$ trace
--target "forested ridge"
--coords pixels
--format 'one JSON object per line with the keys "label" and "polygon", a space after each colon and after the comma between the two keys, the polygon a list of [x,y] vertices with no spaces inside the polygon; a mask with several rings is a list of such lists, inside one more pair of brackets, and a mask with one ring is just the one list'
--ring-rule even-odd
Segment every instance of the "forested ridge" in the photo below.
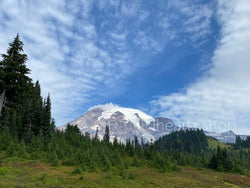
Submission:
{"label": "forested ridge", "polygon": [[10,158],[14,158],[41,161],[51,164],[51,166],[75,166],[75,171],[71,173],[81,173],[85,171],[97,172],[102,171],[117,171],[122,178],[135,178],[133,174],[126,175],[124,170],[133,167],[140,167],[144,166],[157,169],[161,172],[167,172],[176,171],[183,166],[191,166],[199,168],[209,168],[217,170],[244,174],[248,174],[250,169],[249,136],[245,141],[237,136],[235,144],[225,144],[225,147],[221,147],[218,141],[214,140],[218,145],[216,150],[212,149],[209,145],[209,140],[214,139],[206,136],[202,130],[185,130],[177,131],[162,137],[154,143],[152,142],[145,143],[139,142],[137,137],[124,143],[119,142],[116,137],[113,142],[110,142],[109,129],[107,125],[103,140],[99,140],[97,136],[92,138],[88,133],[81,134],[79,129],[75,126],[68,124],[65,131],[60,131],[56,129],[54,120],[51,116],[51,102],[49,94],[44,100],[41,96],[41,90],[38,80],[34,83],[29,76],[30,70],[26,67],[27,55],[23,53],[23,44],[18,34],[10,44],[6,54],[3,54],[0,63],[0,92],[1,96],[0,139],[0,161]]}

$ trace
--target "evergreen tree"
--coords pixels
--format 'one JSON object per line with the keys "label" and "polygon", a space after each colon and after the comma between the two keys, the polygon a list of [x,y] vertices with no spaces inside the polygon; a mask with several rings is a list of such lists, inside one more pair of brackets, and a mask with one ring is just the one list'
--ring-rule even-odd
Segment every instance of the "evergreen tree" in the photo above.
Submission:
{"label": "evergreen tree", "polygon": [[134,146],[135,148],[139,147],[139,143],[138,139],[136,135],[134,135]]}
{"label": "evergreen tree", "polygon": [[[55,133],[56,129],[56,125],[55,120],[53,117],[51,121],[51,127],[50,125],[51,131],[49,132],[54,133]],[[79,131],[80,131],[80,130],[79,129]]]}
{"label": "evergreen tree", "polygon": [[32,130],[33,131],[35,135],[37,135],[41,132],[43,123],[43,103],[41,95],[41,91],[39,82],[38,81],[35,83],[35,87],[33,87],[32,105],[32,107],[31,107],[33,115],[32,120],[33,123]]}
{"label": "evergreen tree", "polygon": [[171,133],[160,138],[155,142],[155,145],[158,151],[171,150],[176,150],[180,152],[194,153],[198,154],[207,149],[208,147],[207,137],[202,130],[196,129],[198,130],[187,129],[189,130],[182,130]]}
{"label": "evergreen tree", "polygon": [[103,142],[108,143],[109,143],[110,139],[109,126],[107,125],[106,124],[105,131],[103,139]]}
{"label": "evergreen tree", "polygon": [[113,142],[113,145],[114,149],[117,149],[119,146],[118,140],[116,135]]}
{"label": "evergreen tree", "polygon": [[94,137],[97,141],[98,137],[98,126],[96,129],[95,137]]}
{"label": "evergreen tree", "polygon": [[130,157],[134,155],[134,149],[132,144],[131,143],[130,139],[127,139],[126,141],[125,152],[126,152],[129,157],[130,155]]}
{"label": "evergreen tree", "polygon": [[51,133],[51,104],[50,95],[48,95],[46,100],[44,102],[43,117],[43,125],[42,130],[44,135],[48,135],[48,137]]}
{"label": "evergreen tree", "polygon": [[239,135],[236,135],[236,139],[235,146],[236,149],[240,149],[242,146],[242,141]]}
{"label": "evergreen tree", "polygon": [[65,132],[66,133],[80,134],[80,131],[78,127],[76,126],[78,125],[72,125],[68,123],[66,127]]}
{"label": "evergreen tree", "polygon": [[[50,96],[48,96],[44,103],[42,101],[40,85],[38,81],[34,84],[32,83],[32,79],[28,77],[30,71],[25,64],[27,60],[27,54],[22,54],[23,48],[22,49],[23,43],[20,41],[18,33],[14,40],[10,45],[8,49],[6,54],[2,54],[3,59],[0,63],[0,93],[1,97],[0,102],[1,113],[0,120],[0,130],[8,129],[13,136],[17,136],[22,139],[27,143],[31,142],[31,137],[39,135],[41,131],[45,135],[50,135],[50,133],[54,131],[55,127],[55,123],[51,120],[51,105]],[[7,100],[1,100],[4,92],[4,98]],[[5,102],[5,105],[3,109],[3,102]]]}
{"label": "evergreen tree", "polygon": [[2,54],[3,59],[0,63],[1,70],[1,77],[3,90],[5,91],[5,95],[8,101],[13,103],[17,102],[21,102],[25,96],[23,90],[27,88],[27,84],[32,80],[27,76],[31,70],[26,67],[27,56],[26,54],[22,54],[23,48],[23,42],[19,40],[19,35],[18,33],[13,42],[8,45],[11,46],[7,49],[7,54]]}
{"label": "evergreen tree", "polygon": [[142,150],[144,147],[144,140],[142,136],[141,138],[141,144]]}
{"label": "evergreen tree", "polygon": [[221,149],[219,145],[217,147],[216,154],[215,152],[209,162],[208,167],[214,169],[218,170],[219,171],[229,171],[233,169],[233,165],[232,162],[227,153],[227,151],[224,147],[224,149]]}

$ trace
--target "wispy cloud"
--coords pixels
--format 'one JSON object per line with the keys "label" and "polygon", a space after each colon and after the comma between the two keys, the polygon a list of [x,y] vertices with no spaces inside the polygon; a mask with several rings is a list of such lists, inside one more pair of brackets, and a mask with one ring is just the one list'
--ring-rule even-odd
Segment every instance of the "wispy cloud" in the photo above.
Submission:
{"label": "wispy cloud", "polygon": [[[177,122],[189,122],[198,123],[201,127],[204,123],[208,125],[211,122],[218,125],[217,130],[227,130],[231,126],[235,124],[236,132],[243,134],[249,133],[250,111],[250,102],[249,98],[250,94],[250,76],[249,72],[250,68],[250,58],[249,54],[250,48],[250,5],[247,0],[237,1],[225,1],[218,1],[217,18],[219,21],[222,28],[221,31],[221,38],[215,51],[212,60],[212,66],[205,76],[185,88],[181,91],[167,96],[162,96],[151,102],[153,111],[158,112],[160,115],[172,118]],[[216,129],[213,125],[212,130]]]}
{"label": "wispy cloud", "polygon": [[[146,66],[149,63],[148,59],[154,55],[162,51],[167,43],[174,40],[179,44],[187,40],[195,46],[195,41],[205,37],[209,31],[210,23],[209,21],[212,15],[212,11],[209,5],[198,7],[200,3],[188,4],[173,0],[166,3],[145,2],[140,0],[132,1],[69,1],[64,0],[58,1],[27,1],[2,0],[0,3],[0,53],[5,53],[8,43],[13,39],[17,32],[21,33],[21,38],[24,42],[24,48],[29,57],[28,65],[32,70],[32,79],[39,80],[42,86],[42,92],[45,97],[50,92],[53,101],[52,106],[53,115],[56,119],[58,126],[74,118],[75,118],[86,110],[97,101],[101,97],[116,95],[120,92],[124,91],[126,86],[126,78],[142,66]],[[192,33],[192,40],[186,33]],[[195,12],[196,17],[191,16]],[[186,21],[182,20],[184,15]]]}

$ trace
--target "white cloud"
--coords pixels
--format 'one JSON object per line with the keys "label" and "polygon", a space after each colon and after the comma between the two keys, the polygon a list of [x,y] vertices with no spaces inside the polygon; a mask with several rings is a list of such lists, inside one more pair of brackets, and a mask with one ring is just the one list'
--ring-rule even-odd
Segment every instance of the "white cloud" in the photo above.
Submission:
{"label": "white cloud", "polygon": [[197,122],[201,127],[202,123],[212,121],[214,124],[221,125],[225,124],[230,125],[235,124],[237,129],[236,133],[246,134],[246,129],[250,135],[250,102],[249,98],[250,94],[250,73],[250,58],[249,54],[250,48],[250,5],[247,0],[237,1],[218,1],[218,19],[222,28],[220,41],[214,53],[212,60],[213,66],[206,75],[194,83],[191,84],[179,92],[166,96],[161,96],[151,102],[153,109],[152,111],[159,114],[173,119],[177,122]]}
{"label": "white cloud", "polygon": [[[2,0],[0,3],[0,53],[5,53],[9,43],[15,36],[19,32],[24,43],[24,49],[29,58],[28,65],[32,72],[32,79],[40,81],[42,89],[43,97],[50,93],[52,98],[52,111],[58,126],[74,118],[82,113],[79,109],[88,104],[96,100],[94,97],[116,95],[123,91],[126,84],[126,78],[142,66],[147,65],[148,58],[162,51],[167,42],[173,40],[179,35],[181,31],[175,32],[175,23],[167,22],[174,17],[180,19],[172,9],[162,9],[159,5],[149,6],[141,1],[121,2],[113,0],[111,1],[69,1],[42,1],[44,0],[31,1],[25,0],[17,2],[13,0]],[[184,31],[184,33],[188,33],[191,27],[195,26],[197,29],[190,30],[196,38],[201,37],[200,33],[205,30],[209,30],[209,20],[211,16],[208,10],[204,11],[200,10],[197,17],[193,18],[188,11],[188,8],[182,11],[183,6],[179,6],[180,11],[184,12],[183,14],[190,17],[190,23],[182,24],[179,29]],[[204,17],[206,21],[200,26],[200,20]],[[206,32],[203,32],[202,37],[206,36]],[[183,5],[190,7],[192,5],[187,4]],[[170,14],[165,14],[167,10]],[[95,8],[94,13],[91,11]],[[206,12],[209,16],[205,16]],[[143,57],[142,61],[139,57]]]}
{"label": "white cloud", "polygon": [[[116,82],[124,78],[125,74],[131,74],[128,70],[129,63],[125,64],[124,61],[128,60],[129,56],[122,48],[117,54],[107,50],[107,48],[98,46],[98,38],[101,36],[97,32],[94,24],[89,15],[92,8],[92,2],[88,1],[80,2],[72,6],[67,4],[63,1],[54,1],[49,3],[45,1],[24,1],[18,2],[5,0],[0,2],[0,19],[1,23],[0,32],[1,39],[0,40],[1,53],[5,53],[9,42],[13,39],[18,31],[21,35],[21,39],[24,43],[24,49],[29,58],[28,62],[28,66],[32,71],[31,77],[35,80],[39,80],[42,87],[42,93],[44,97],[50,92],[52,100],[52,111],[58,125],[71,120],[73,114],[78,110],[81,105],[88,103],[93,95],[103,92],[104,88],[111,88],[117,84]],[[126,33],[112,33],[108,39],[105,35],[105,41],[111,39],[114,43],[111,48],[115,47],[115,43],[120,46],[122,41],[125,49]],[[73,9],[78,9],[78,11],[73,11]],[[119,76],[114,75],[119,74]]]}
{"label": "white cloud", "polygon": [[166,37],[170,42],[172,42],[178,47],[184,45],[188,43],[191,46],[197,49],[201,48],[206,44],[205,40],[211,32],[211,19],[214,14],[216,6],[215,7],[214,1],[207,3],[202,3],[199,1],[189,1],[172,0],[168,1],[164,1],[161,7],[162,11],[158,14],[157,19],[157,26],[161,29],[165,36],[164,38],[166,41]]}
{"label": "white cloud", "polygon": [[144,32],[140,31],[139,31],[136,36],[134,40],[135,44],[141,47],[143,50],[150,51],[153,49],[154,51],[154,53],[161,52],[163,47],[162,45],[161,45],[155,40],[150,36],[147,36]]}

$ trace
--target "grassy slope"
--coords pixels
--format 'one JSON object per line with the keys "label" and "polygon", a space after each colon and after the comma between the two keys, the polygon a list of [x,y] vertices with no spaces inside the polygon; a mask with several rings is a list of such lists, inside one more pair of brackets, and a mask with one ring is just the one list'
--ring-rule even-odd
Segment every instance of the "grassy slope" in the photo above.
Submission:
{"label": "grassy slope", "polygon": [[[71,174],[76,169],[73,167],[52,167],[48,164],[44,163],[33,163],[29,161],[12,162],[3,162],[0,167],[0,188],[9,187],[110,187],[183,187],[250,187],[250,177],[246,177],[239,175],[222,173],[211,170],[199,170],[189,167],[183,167],[179,172],[165,173],[161,173],[154,169],[146,167],[141,167],[137,168],[131,167],[125,170],[125,177],[123,180],[118,171],[114,170],[110,172],[100,172],[96,173],[84,172],[81,174]],[[136,177],[130,178],[132,173]]]}
{"label": "grassy slope", "polygon": [[208,144],[210,149],[216,149],[219,144],[221,148],[230,148],[231,146],[219,141],[212,137],[206,137],[208,138],[207,141],[208,139]]}

